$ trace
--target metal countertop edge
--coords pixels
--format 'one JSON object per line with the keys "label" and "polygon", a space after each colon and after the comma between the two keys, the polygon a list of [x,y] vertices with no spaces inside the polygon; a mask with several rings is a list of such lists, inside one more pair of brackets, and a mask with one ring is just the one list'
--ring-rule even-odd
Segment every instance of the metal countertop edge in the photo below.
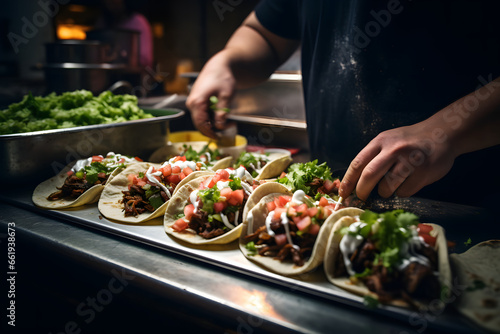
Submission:
{"label": "metal countertop edge", "polygon": [[[218,279],[230,279],[235,283],[251,286],[271,294],[278,290],[268,285],[242,278],[235,274],[223,269],[216,271],[200,263],[190,263],[196,260],[182,259],[148,245],[110,235],[85,226],[68,223],[53,219],[43,215],[4,203],[0,203],[0,223],[6,226],[8,221],[16,221],[24,215],[30,217],[22,222],[16,222],[16,230],[34,240],[39,244],[52,250],[102,273],[108,273],[114,269],[124,269],[136,276],[134,283],[146,288],[150,291],[169,299],[176,299],[199,306],[203,305],[205,309],[212,312],[220,307],[221,313],[234,319],[251,316],[255,318],[260,318],[263,322],[260,326],[270,332],[279,332],[285,329],[289,332],[323,332],[314,330],[305,326],[297,325],[271,317],[267,317],[235,304],[213,294],[202,291],[199,287],[181,284],[178,280],[169,279],[165,272],[161,273],[153,272],[141,262],[145,253],[151,259],[179,268],[188,266],[196,270],[202,270],[208,273],[216,275]],[[305,299],[300,302],[307,302],[313,305],[326,305],[332,308],[350,308],[344,305],[334,305],[323,300],[317,300],[301,294]],[[376,318],[375,314],[368,314],[364,314],[355,316],[369,317],[380,325],[389,325],[385,317]],[[84,240],[88,237],[99,241],[100,247],[92,249],[86,249]],[[398,327],[405,331],[414,330],[410,327],[402,327],[393,323],[390,328]],[[78,232],[78,238],[68,240],[68,235]],[[120,254],[128,254],[127,261],[118,257],[116,251]],[[131,256],[138,262],[130,264]],[[35,217],[36,222],[29,221]],[[6,211],[10,217],[5,217]],[[107,254],[107,250],[114,251]],[[290,294],[294,292],[282,292]],[[337,328],[343,326],[338,324]]]}

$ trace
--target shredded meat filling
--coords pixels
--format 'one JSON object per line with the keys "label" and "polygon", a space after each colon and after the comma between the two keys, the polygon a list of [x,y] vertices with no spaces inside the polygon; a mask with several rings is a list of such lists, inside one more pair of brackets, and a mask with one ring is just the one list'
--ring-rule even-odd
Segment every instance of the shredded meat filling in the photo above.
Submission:
{"label": "shredded meat filling", "polygon": [[[145,191],[140,187],[136,185],[131,185],[128,191],[122,191],[123,195],[122,203],[124,204],[124,213],[125,217],[132,216],[136,216],[141,214],[145,212],[154,212],[155,208],[148,202],[145,195]],[[162,195],[163,191],[161,191],[162,198],[164,198],[163,193]]]}
{"label": "shredded meat filling", "polygon": [[[371,291],[377,294],[381,303],[387,303],[396,299],[404,299],[414,306],[414,300],[427,301],[440,297],[440,284],[438,278],[434,273],[438,270],[437,253],[432,247],[426,246],[421,247],[418,253],[428,258],[431,266],[427,266],[417,262],[412,262],[401,271],[394,268],[390,269],[380,263],[376,264],[373,263],[377,250],[374,243],[367,240],[362,243],[350,258],[353,270],[358,273],[362,273],[366,267],[372,270],[370,275],[359,278],[366,286]],[[347,275],[344,260],[340,251],[334,276],[339,277]]]}
{"label": "shredded meat filling", "polygon": [[[247,243],[252,241],[257,245],[266,245],[258,249],[259,255],[273,257],[281,262],[290,261],[298,266],[302,266],[310,256],[316,240],[316,235],[304,234],[300,236],[295,233],[299,230],[293,221],[289,221],[290,234],[293,244],[287,243],[283,245],[277,245],[274,237],[273,237],[267,233],[267,227],[264,225],[258,228],[255,232],[244,237]],[[280,219],[273,219],[270,224],[271,230],[276,234],[281,234],[285,233],[285,229]],[[294,245],[298,246],[297,249],[292,246]]]}
{"label": "shredded meat filling", "polygon": [[108,176],[106,173],[98,173],[98,180],[93,184],[89,184],[85,178],[85,177],[81,179],[75,176],[74,174],[67,177],[64,182],[63,186],[56,188],[59,190],[47,196],[47,200],[54,201],[67,198],[68,199],[76,199],[86,191],[96,184],[105,184],[107,180]]}

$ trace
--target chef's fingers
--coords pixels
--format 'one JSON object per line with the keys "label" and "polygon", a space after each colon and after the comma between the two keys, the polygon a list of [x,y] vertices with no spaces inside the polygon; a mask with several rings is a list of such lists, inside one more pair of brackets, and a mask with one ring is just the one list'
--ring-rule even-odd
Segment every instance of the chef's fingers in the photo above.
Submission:
{"label": "chef's fingers", "polygon": [[356,195],[359,199],[366,200],[372,191],[386,174],[394,165],[394,161],[392,157],[384,154],[379,154],[369,162],[363,170],[356,186]]}
{"label": "chef's fingers", "polygon": [[193,124],[202,134],[211,138],[217,138],[214,132],[212,123],[210,119],[209,110],[209,100],[202,98],[194,98],[190,99],[188,98],[186,105],[190,111]]}
{"label": "chef's fingers", "polygon": [[399,156],[394,166],[386,175],[379,185],[378,190],[379,194],[383,197],[389,197],[395,193],[399,196],[404,197],[408,197],[414,194],[427,184],[427,178],[429,173],[418,169],[417,165],[411,163],[411,161],[425,161],[425,152],[418,150],[413,150],[410,157]]}
{"label": "chef's fingers", "polygon": [[386,174],[380,182],[378,188],[378,192],[381,197],[387,198],[394,194],[396,191],[405,181],[411,174],[412,170],[409,169],[399,161],[386,173]]}
{"label": "chef's fingers", "polygon": [[344,198],[346,198],[353,192],[364,169],[371,160],[377,156],[380,152],[380,147],[376,146],[366,146],[352,161],[349,166],[344,176],[340,185],[339,191],[339,195]]}
{"label": "chef's fingers", "polygon": [[220,92],[218,98],[218,104],[217,102],[216,108],[214,112],[214,124],[215,128],[221,130],[225,128],[226,126],[227,119],[227,115],[229,111],[229,107],[231,98],[231,94],[230,93],[226,93]]}

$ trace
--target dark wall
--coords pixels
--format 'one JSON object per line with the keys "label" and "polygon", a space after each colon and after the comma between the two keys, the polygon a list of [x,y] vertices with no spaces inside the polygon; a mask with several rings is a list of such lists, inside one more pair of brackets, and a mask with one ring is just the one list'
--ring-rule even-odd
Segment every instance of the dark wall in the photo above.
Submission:
{"label": "dark wall", "polygon": [[243,0],[239,1],[217,0],[193,0],[171,1],[149,0],[144,13],[154,27],[155,23],[163,25],[163,36],[155,39],[155,59],[162,69],[167,68],[174,72],[177,63],[184,58],[193,61],[194,70],[198,71],[210,56],[222,49],[231,35],[257,4],[259,0]]}

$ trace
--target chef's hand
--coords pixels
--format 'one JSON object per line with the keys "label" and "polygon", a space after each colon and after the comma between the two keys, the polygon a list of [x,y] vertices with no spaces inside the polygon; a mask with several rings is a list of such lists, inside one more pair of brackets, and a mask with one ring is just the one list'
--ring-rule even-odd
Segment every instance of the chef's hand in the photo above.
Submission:
{"label": "chef's hand", "polygon": [[[424,187],[438,180],[448,173],[451,168],[456,157],[463,154],[494,146],[500,144],[500,94],[500,76],[484,86],[456,101],[422,122],[410,126],[393,129],[383,132],[373,139],[356,157],[351,163],[341,183],[339,191],[340,196],[346,198],[355,190],[358,198],[365,200],[378,183],[378,192],[383,197],[388,197],[395,193],[399,196],[406,197],[411,196]],[[474,192],[471,188],[471,195],[474,196]]]}
{"label": "chef's hand", "polygon": [[[186,102],[187,107],[189,108],[194,126],[203,134],[212,138],[217,138],[215,134],[214,130],[223,130],[226,126],[227,112],[223,109],[228,108],[235,89],[235,79],[228,65],[223,53],[219,53],[208,61],[200,73],[193,86]],[[218,98],[217,108],[211,117],[212,112],[209,108],[211,95]]]}
{"label": "chef's hand", "polygon": [[378,191],[379,195],[386,198],[395,193],[401,197],[407,197],[413,195],[425,186],[437,181],[449,172],[457,155],[450,146],[450,140],[443,140],[443,136],[427,124],[423,122],[410,126],[392,129],[381,133],[370,142],[355,158],[351,163],[341,183],[339,195],[346,199],[355,189],[358,198],[366,200],[378,183]]}

